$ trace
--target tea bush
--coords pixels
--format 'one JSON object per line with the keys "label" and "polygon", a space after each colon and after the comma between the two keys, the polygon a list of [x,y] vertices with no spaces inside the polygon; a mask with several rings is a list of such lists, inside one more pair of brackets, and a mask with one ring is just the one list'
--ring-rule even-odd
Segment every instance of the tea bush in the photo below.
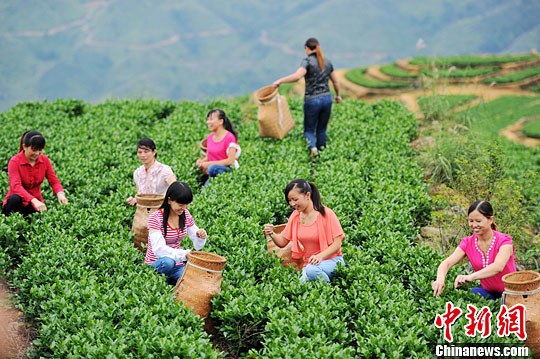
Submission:
{"label": "tea bush", "polygon": [[[328,146],[315,164],[308,161],[307,145],[301,134],[302,103],[292,98],[289,106],[298,126],[282,141],[259,138],[254,113],[246,113],[243,100],[215,101],[208,104],[147,100],[122,100],[93,105],[76,100],[22,103],[1,114],[0,159],[5,164],[18,149],[18,138],[25,129],[41,129],[47,140],[47,150],[71,202],[66,208],[55,203],[50,189],[44,184],[44,193],[49,210],[32,216],[28,222],[20,216],[0,217],[1,248],[0,265],[17,292],[18,304],[40,331],[28,356],[33,357],[190,357],[215,358],[230,355],[253,357],[428,357],[433,353],[429,344],[441,341],[441,331],[433,326],[434,316],[443,311],[446,300],[465,309],[467,304],[486,305],[483,300],[465,291],[446,290],[441,298],[432,297],[431,286],[441,255],[414,243],[419,227],[429,221],[430,202],[409,142],[417,135],[416,120],[401,104],[385,101],[370,105],[357,101],[347,101],[335,106],[328,134]],[[203,321],[174,300],[170,286],[148,266],[142,265],[143,257],[134,247],[129,230],[134,211],[124,200],[135,192],[131,173],[138,165],[135,144],[143,135],[154,139],[158,147],[159,160],[170,165],[180,180],[190,183],[196,195],[190,209],[198,225],[210,234],[205,250],[226,256],[221,295],[214,298],[211,319],[217,333],[213,338],[203,330]],[[347,265],[339,268],[332,283],[300,283],[298,272],[282,266],[277,258],[266,254],[266,241],[261,234],[263,223],[285,223],[291,211],[283,196],[283,187],[292,179],[301,177],[318,183],[325,204],[337,212],[346,233],[343,250]],[[242,153],[239,170],[212,179],[210,185],[201,189],[194,163],[200,152],[197,144],[207,133],[205,114],[212,107],[222,107],[237,126]],[[456,329],[458,342],[479,342]],[[0,188],[8,188],[6,172],[1,173]],[[516,342],[514,338],[491,338],[487,341]],[[466,268],[453,268],[449,278]]]}

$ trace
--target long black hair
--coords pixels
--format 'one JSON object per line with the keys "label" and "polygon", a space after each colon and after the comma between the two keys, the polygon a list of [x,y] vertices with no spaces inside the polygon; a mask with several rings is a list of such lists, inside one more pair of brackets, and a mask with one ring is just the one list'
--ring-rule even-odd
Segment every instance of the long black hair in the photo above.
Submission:
{"label": "long black hair", "polygon": [[30,147],[34,150],[40,150],[44,149],[46,142],[44,136],[39,132],[34,130],[30,130],[23,133],[20,140],[19,152],[23,150],[23,146]]}
{"label": "long black hair", "polygon": [[[492,205],[487,201],[483,200],[478,200],[471,204],[471,205],[468,210],[468,215],[476,210],[481,214],[487,218],[493,218],[493,213],[494,213]],[[491,229],[493,230],[497,230],[497,226],[495,223],[494,218],[493,221],[491,225]]]}
{"label": "long black hair", "polygon": [[308,39],[307,39],[304,46],[311,50],[311,51],[315,50],[316,51],[317,59],[321,73],[324,69],[325,61],[323,53],[318,40],[315,38],[310,38]]}
{"label": "long black hair", "polygon": [[289,192],[294,189],[297,189],[300,193],[305,194],[310,193],[311,199],[314,205],[314,209],[321,213],[324,217],[325,213],[324,206],[322,205],[321,198],[320,194],[315,184],[311,182],[309,182],[304,179],[295,179],[288,183],[284,190],[285,199],[287,203],[289,202],[288,197]]}
{"label": "long black hair", "polygon": [[207,114],[207,118],[214,113],[217,113],[219,119],[223,120],[223,125],[225,129],[233,134],[236,140],[238,140],[238,135],[232,123],[223,110],[219,109],[211,109]]}
{"label": "long black hair", "polygon": [[[174,181],[168,188],[163,202],[160,208],[164,209],[163,210],[163,224],[164,238],[167,234],[167,224],[169,216],[171,211],[171,207],[168,201],[171,200],[180,204],[190,204],[193,199],[193,194],[191,189],[188,184],[178,181]],[[186,216],[185,211],[179,216],[179,225],[181,230],[185,229],[186,220]]]}

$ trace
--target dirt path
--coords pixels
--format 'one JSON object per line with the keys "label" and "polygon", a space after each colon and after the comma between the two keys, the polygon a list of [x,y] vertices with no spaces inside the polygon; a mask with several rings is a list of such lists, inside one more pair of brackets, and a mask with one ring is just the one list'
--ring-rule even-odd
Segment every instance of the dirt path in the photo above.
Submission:
{"label": "dirt path", "polygon": [[10,299],[10,295],[7,286],[4,281],[0,279],[0,359],[12,359],[23,358],[27,349],[30,344],[30,336],[22,318],[22,314],[14,308]]}
{"label": "dirt path", "polygon": [[535,117],[523,118],[517,122],[505,128],[499,132],[500,135],[505,137],[510,140],[524,145],[528,147],[540,147],[540,139],[533,138],[525,136],[522,131],[524,125],[530,121],[539,120],[540,116]]}

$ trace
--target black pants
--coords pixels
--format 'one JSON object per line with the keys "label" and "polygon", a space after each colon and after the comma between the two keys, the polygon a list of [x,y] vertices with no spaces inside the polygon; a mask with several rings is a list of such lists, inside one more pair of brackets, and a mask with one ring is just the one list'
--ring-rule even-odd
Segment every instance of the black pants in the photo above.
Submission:
{"label": "black pants", "polygon": [[36,212],[33,206],[29,203],[27,206],[23,206],[22,198],[16,194],[12,194],[8,199],[5,205],[2,206],[2,213],[7,216],[8,216],[14,212],[18,212],[26,216]]}

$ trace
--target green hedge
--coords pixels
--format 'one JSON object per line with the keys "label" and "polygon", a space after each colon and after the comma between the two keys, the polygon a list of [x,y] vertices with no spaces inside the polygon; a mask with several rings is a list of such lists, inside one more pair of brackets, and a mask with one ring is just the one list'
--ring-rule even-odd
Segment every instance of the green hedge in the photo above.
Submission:
{"label": "green hedge", "polygon": [[[466,310],[466,304],[487,305],[496,313],[497,303],[488,303],[467,291],[447,289],[441,298],[432,297],[430,285],[441,257],[428,248],[414,244],[419,226],[429,221],[430,203],[409,142],[416,136],[416,122],[412,114],[398,103],[385,101],[371,105],[349,100],[335,106],[328,133],[328,146],[317,163],[310,163],[302,133],[302,102],[290,99],[290,107],[298,126],[282,141],[258,138],[257,122],[243,120],[244,99],[233,101],[216,101],[209,104],[146,100],[112,101],[94,106],[74,99],[20,104],[1,114],[0,161],[6,163],[17,148],[18,135],[28,128],[39,128],[47,138],[47,150],[66,189],[70,204],[66,208],[54,203],[49,187],[44,186],[49,211],[33,216],[29,224],[19,216],[0,217],[0,233],[4,252],[0,256],[3,271],[18,291],[17,302],[40,331],[29,357],[222,357],[229,356],[270,357],[431,357],[433,343],[442,341],[441,331],[432,325],[435,315],[443,312],[446,300]],[[142,265],[143,256],[133,248],[129,230],[134,210],[123,203],[133,193],[132,172],[138,165],[134,145],[141,136],[149,136],[157,142],[160,161],[169,164],[181,180],[189,182],[196,193],[190,209],[199,226],[209,231],[207,250],[227,257],[221,295],[214,298],[211,318],[218,335],[213,338],[203,330],[203,321],[174,301],[170,288],[150,267]],[[332,283],[299,283],[299,272],[281,266],[277,257],[266,255],[266,242],[261,233],[263,223],[284,223],[291,212],[281,193],[287,182],[300,176],[318,183],[324,202],[337,213],[347,235],[343,249],[347,265],[339,269]],[[212,107],[224,108],[238,128],[243,152],[238,170],[215,178],[209,187],[200,188],[194,162],[200,153],[196,143],[207,133],[205,114]],[[454,325],[456,342],[516,342],[515,338],[469,338],[459,329],[465,318]],[[2,172],[0,188],[7,188],[7,174]],[[464,268],[454,268],[450,277]]]}
{"label": "green hedge", "polygon": [[536,67],[528,68],[525,69],[509,73],[506,75],[495,77],[487,78],[482,81],[487,84],[495,83],[502,84],[516,82],[524,80],[528,78],[535,77],[540,75],[540,66]]}
{"label": "green hedge", "polygon": [[430,77],[453,78],[464,78],[482,76],[494,73],[499,71],[499,67],[489,66],[484,66],[480,67],[455,68],[449,69],[450,68],[435,69],[422,69],[421,72],[424,75]]}
{"label": "green hedge", "polygon": [[383,81],[370,78],[366,76],[367,68],[358,68],[347,71],[345,74],[346,79],[358,85],[370,88],[374,88],[381,89],[387,88],[391,89],[412,87],[412,82]]}
{"label": "green hedge", "polygon": [[419,76],[416,74],[411,73],[399,67],[394,63],[389,63],[391,64],[387,64],[380,67],[380,71],[385,74],[389,76],[394,77],[406,79],[414,79]]}
{"label": "green hedge", "polygon": [[540,139],[540,120],[538,119],[533,121],[526,123],[524,127],[523,128],[523,134],[529,137],[537,138]]}
{"label": "green hedge", "polygon": [[461,56],[439,57],[416,57],[410,61],[411,64],[423,66],[454,66],[458,67],[481,66],[497,65],[514,62],[520,62],[538,59],[538,55],[532,54],[508,54],[506,55],[467,55]]}

